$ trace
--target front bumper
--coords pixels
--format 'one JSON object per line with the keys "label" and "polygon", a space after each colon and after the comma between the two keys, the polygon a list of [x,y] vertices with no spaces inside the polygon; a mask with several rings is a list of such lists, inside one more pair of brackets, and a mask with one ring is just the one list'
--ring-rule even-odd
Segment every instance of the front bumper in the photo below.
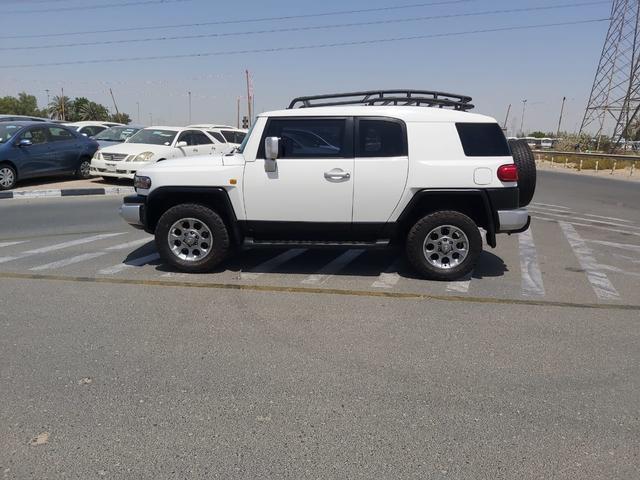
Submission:
{"label": "front bumper", "polygon": [[529,227],[531,219],[526,208],[518,208],[520,209],[502,210],[497,211],[499,224],[498,233],[520,233],[526,231]]}
{"label": "front bumper", "polygon": [[119,210],[120,216],[129,224],[137,228],[144,228],[144,207],[145,197],[137,196],[131,196],[129,197],[125,197],[124,201]]}
{"label": "front bumper", "polygon": [[138,169],[148,166],[149,162],[125,162],[127,161],[110,162],[96,159],[92,159],[90,167],[90,174],[96,176],[110,177],[117,178],[133,179]]}

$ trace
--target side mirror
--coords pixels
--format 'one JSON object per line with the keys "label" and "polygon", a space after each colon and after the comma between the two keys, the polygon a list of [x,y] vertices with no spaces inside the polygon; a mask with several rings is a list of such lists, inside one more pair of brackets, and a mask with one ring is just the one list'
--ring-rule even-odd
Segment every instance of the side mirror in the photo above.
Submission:
{"label": "side mirror", "polygon": [[188,146],[188,143],[185,141],[178,141],[176,145],[177,148],[182,148]]}
{"label": "side mirror", "polygon": [[32,145],[32,141],[28,139],[21,139],[18,144],[19,147],[25,147],[30,146]]}
{"label": "side mirror", "polygon": [[277,172],[277,160],[279,153],[279,137],[267,137],[265,140],[265,172]]}

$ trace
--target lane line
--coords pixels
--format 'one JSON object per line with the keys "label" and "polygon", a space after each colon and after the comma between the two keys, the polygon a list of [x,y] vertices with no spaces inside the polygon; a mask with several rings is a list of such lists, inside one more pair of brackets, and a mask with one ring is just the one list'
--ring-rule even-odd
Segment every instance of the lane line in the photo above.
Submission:
{"label": "lane line", "polygon": [[519,242],[520,261],[521,273],[521,287],[523,296],[537,296],[541,297],[545,296],[545,291],[542,276],[537,257],[537,252],[533,238],[532,229],[530,228],[522,233],[518,234]]}
{"label": "lane line", "polygon": [[545,212],[553,212],[564,213],[568,215],[574,213],[572,210],[566,210],[555,208],[537,206],[532,204],[529,208],[531,209],[535,209],[540,210]]}
{"label": "lane line", "polygon": [[0,263],[5,263],[11,261],[28,257],[44,253],[47,253],[75,246],[98,241],[120,235],[125,233],[110,233],[108,234],[101,234],[83,238],[65,242],[27,251],[14,256],[0,257]]}
{"label": "lane line", "polygon": [[329,278],[341,270],[364,252],[364,249],[350,249],[336,258],[319,270],[317,274],[311,275],[301,282],[301,283],[309,285],[317,285],[325,283]]}
{"label": "lane line", "polygon": [[594,291],[599,299],[606,300],[619,300],[620,296],[617,291],[595,259],[592,251],[586,244],[582,238],[575,229],[573,225],[567,222],[558,222],[565,236],[572,248]]}
{"label": "lane line", "polygon": [[308,294],[382,298],[415,301],[431,301],[456,302],[474,304],[520,306],[527,306],[584,309],[610,311],[629,311],[640,312],[640,305],[636,304],[586,303],[551,301],[536,299],[525,299],[426,294],[422,293],[375,291],[329,288],[278,286],[230,283],[214,283],[135,279],[104,277],[91,277],[69,276],[11,272],[0,272],[0,279],[26,280],[33,281],[47,281],[71,283],[84,283],[108,285],[138,286],[174,288],[184,288],[230,290],[239,291],[296,294]]}
{"label": "lane line", "polygon": [[468,293],[470,288],[470,284],[472,279],[473,271],[468,274],[460,280],[447,283],[446,291],[450,292],[463,293]]}
{"label": "lane line", "polygon": [[544,215],[555,217],[559,217],[563,219],[575,220],[591,222],[596,224],[603,225],[618,227],[630,228],[636,230],[640,230],[640,227],[632,225],[616,223],[617,222],[607,222],[600,220],[594,220],[587,218],[576,216],[572,214],[564,215],[557,214],[545,212],[537,212],[533,209],[529,209],[534,213],[541,213]]}
{"label": "lane line", "polygon": [[570,208],[565,206],[550,204],[538,202],[535,202],[531,204],[534,205],[538,205],[548,207],[552,207],[559,208],[565,210],[570,210]]}
{"label": "lane line", "polygon": [[640,245],[629,244],[613,242],[608,241],[592,240],[585,240],[586,242],[606,246],[613,247],[621,249],[640,252]]}
{"label": "lane line", "polygon": [[376,281],[373,282],[371,286],[374,288],[391,289],[396,286],[400,279],[401,278],[398,272],[399,265],[400,263],[400,259],[396,259],[385,269],[385,271],[381,272]]}
{"label": "lane line", "polygon": [[143,257],[141,257],[117,264],[112,266],[98,271],[98,274],[103,275],[112,275],[135,267],[139,267],[155,261],[159,259],[160,257],[158,253],[154,253]]}
{"label": "lane line", "polygon": [[27,243],[28,241],[29,240],[24,240],[22,241],[3,242],[0,243],[0,248]]}
{"label": "lane line", "polygon": [[256,266],[250,271],[240,273],[240,280],[254,280],[259,278],[263,275],[272,271],[289,261],[301,255],[308,250],[304,248],[299,248],[286,251]]}
{"label": "lane line", "polygon": [[104,250],[108,251],[114,251],[123,250],[141,245],[146,244],[153,240],[153,236],[149,236],[149,237],[137,240],[132,241],[117,245],[109,247]]}
{"label": "lane line", "polygon": [[[564,220],[564,222],[573,225],[586,227],[601,230],[608,232],[613,232],[636,236],[640,236],[640,232],[636,232],[618,229],[612,228],[603,227],[595,225],[572,221],[568,220]],[[534,214],[531,218],[547,221],[559,223],[562,222],[558,219],[549,218]]]}
{"label": "lane line", "polygon": [[61,260],[38,266],[28,269],[34,271],[38,271],[49,270],[59,268],[89,260],[97,258],[107,254],[107,252],[95,252],[91,253],[87,253]]}
{"label": "lane line", "polygon": [[614,217],[610,217],[597,215],[585,213],[584,216],[592,217],[597,218],[608,220],[620,221],[622,222],[629,223],[633,224],[634,222],[627,220]]}

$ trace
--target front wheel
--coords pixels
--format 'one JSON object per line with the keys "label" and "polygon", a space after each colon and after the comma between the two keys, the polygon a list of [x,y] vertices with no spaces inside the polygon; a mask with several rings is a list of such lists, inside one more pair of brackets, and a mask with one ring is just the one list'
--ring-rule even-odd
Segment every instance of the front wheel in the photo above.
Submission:
{"label": "front wheel", "polygon": [[16,172],[14,168],[5,164],[0,166],[0,190],[9,190],[15,187],[17,179]]}
{"label": "front wheel", "polygon": [[91,164],[91,160],[89,159],[83,158],[80,163],[76,172],[76,176],[80,179],[87,179],[91,178],[90,169]]}
{"label": "front wheel", "polygon": [[410,230],[406,242],[406,251],[409,262],[424,277],[431,279],[445,281],[451,281],[459,279],[469,274],[475,266],[482,250],[482,238],[476,224],[467,216],[461,213],[453,211],[440,211],[428,215],[418,220]]}
{"label": "front wheel", "polygon": [[187,273],[197,273],[209,271],[219,265],[226,257],[229,251],[229,236],[227,228],[221,217],[214,211],[204,206],[196,204],[183,204],[171,208],[164,213],[158,222],[155,232],[155,240],[157,248],[162,258],[177,269]]}

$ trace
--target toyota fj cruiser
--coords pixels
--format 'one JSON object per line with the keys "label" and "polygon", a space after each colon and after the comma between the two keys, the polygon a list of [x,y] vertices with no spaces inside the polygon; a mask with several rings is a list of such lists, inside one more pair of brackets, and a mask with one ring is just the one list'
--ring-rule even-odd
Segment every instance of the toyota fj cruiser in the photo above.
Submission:
{"label": "toyota fj cruiser", "polygon": [[245,245],[313,245],[375,246],[402,243],[412,266],[427,279],[452,280],[465,276],[473,269],[483,247],[480,228],[486,232],[486,244],[496,247],[496,234],[525,232],[531,220],[525,207],[533,196],[536,179],[535,163],[529,147],[522,141],[508,143],[498,123],[489,117],[471,113],[471,97],[430,91],[396,90],[301,97],[293,100],[287,110],[260,114],[242,145],[230,154],[216,157],[204,156],[167,161],[138,170],[134,183],[137,195],[125,198],[120,214],[130,223],[154,234],[159,253],[164,260],[184,272],[206,272],[221,263],[234,247]]}

